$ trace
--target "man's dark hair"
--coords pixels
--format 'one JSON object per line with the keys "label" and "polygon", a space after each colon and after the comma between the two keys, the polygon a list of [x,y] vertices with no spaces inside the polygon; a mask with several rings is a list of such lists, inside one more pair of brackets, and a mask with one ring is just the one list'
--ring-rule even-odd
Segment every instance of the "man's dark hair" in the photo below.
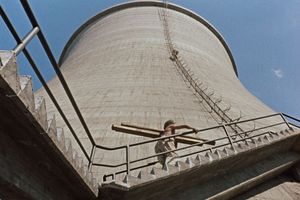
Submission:
{"label": "man's dark hair", "polygon": [[169,120],[165,122],[164,125],[164,129],[165,129],[169,126],[176,123],[175,122],[174,120]]}

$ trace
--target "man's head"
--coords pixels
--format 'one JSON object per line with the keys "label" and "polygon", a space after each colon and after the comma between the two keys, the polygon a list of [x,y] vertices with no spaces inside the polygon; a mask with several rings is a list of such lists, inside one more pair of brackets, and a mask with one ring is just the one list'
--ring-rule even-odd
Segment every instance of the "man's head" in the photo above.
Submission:
{"label": "man's head", "polygon": [[165,122],[164,125],[164,129],[165,129],[171,125],[174,125],[175,123],[175,121],[173,120],[169,120]]}

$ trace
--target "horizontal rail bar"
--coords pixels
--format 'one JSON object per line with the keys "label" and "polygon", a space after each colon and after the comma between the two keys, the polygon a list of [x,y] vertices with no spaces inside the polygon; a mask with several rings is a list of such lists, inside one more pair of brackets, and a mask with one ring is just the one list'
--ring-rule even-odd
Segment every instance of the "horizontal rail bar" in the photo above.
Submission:
{"label": "horizontal rail bar", "polygon": [[34,27],[30,32],[26,34],[26,35],[22,40],[22,42],[17,45],[13,50],[16,55],[18,55],[33,38],[33,37],[37,35],[37,34],[40,30],[39,27]]}
{"label": "horizontal rail bar", "polygon": [[242,133],[240,134],[245,134],[250,133],[254,131],[256,131],[268,128],[280,125],[285,124],[285,122],[280,122],[278,123],[277,123],[270,125],[258,128],[248,131]]}
{"label": "horizontal rail bar", "polygon": [[[185,147],[179,148],[175,150],[171,150],[160,153],[154,155],[139,159],[131,161],[130,163],[134,163],[161,155],[168,154],[166,153],[174,152],[190,148],[192,147],[201,145],[209,143],[213,141],[218,141],[226,139],[228,139],[227,135],[226,137],[224,137],[218,138],[214,140],[210,140],[203,142],[196,143]],[[130,147],[135,146],[142,144],[153,142],[160,140],[162,140],[175,137],[184,134],[188,134],[195,133],[192,131],[187,131],[189,132],[180,133],[169,136],[166,136],[149,140],[132,144],[130,144]],[[285,122],[281,122],[279,123],[273,124],[268,126],[262,127],[245,132],[232,135],[233,136],[228,136],[230,137],[242,135],[244,135],[250,132],[251,132],[264,129],[266,128],[273,127],[278,125],[285,124]],[[223,125],[219,125],[221,126],[216,126],[203,129],[199,130],[199,132],[203,132],[209,130],[223,127]],[[122,148],[126,148],[126,146],[121,146],[113,148],[101,147],[108,150],[114,150]],[[268,117],[272,117],[278,115],[280,115],[280,113],[278,113],[276,114],[268,115]],[[222,145],[224,144],[220,145],[212,147],[213,150],[214,149],[223,146],[225,145]],[[259,134],[255,135],[250,138],[255,137],[261,135]],[[262,119],[265,117],[257,117],[259,118],[254,118],[257,119]],[[246,139],[241,139],[237,141],[242,141]],[[236,143],[237,140],[236,140],[232,143]],[[253,120],[249,120],[250,122],[251,121]],[[229,142],[227,145],[230,144]],[[211,148],[207,148],[210,149],[212,149]],[[246,120],[245,121],[249,122]],[[96,147],[98,146],[97,144]],[[208,149],[204,150],[205,151]]]}
{"label": "horizontal rail bar", "polygon": [[120,164],[114,165],[104,164],[98,163],[94,163],[93,161],[92,165],[96,166],[105,167],[114,168],[123,166],[127,164],[126,162]]}
{"label": "horizontal rail bar", "polygon": [[291,123],[289,121],[289,124],[300,129],[300,126],[296,125],[297,124]]}
{"label": "horizontal rail bar", "polygon": [[[207,151],[211,149],[215,149],[223,146],[230,145],[230,142],[227,143],[213,147],[214,148],[207,148],[203,150],[197,151],[190,153],[186,154],[180,157],[184,157],[192,155],[203,152]],[[246,139],[250,139],[261,136],[262,135],[269,134],[269,130],[268,132],[266,132],[252,136],[251,136]],[[246,140],[244,139],[240,139],[232,142],[235,143],[233,144]]]}
{"label": "horizontal rail bar", "polygon": [[109,150],[114,150],[125,149],[126,147],[126,145],[114,147],[109,147],[103,146],[96,144],[95,147],[100,149]]}
{"label": "horizontal rail bar", "polygon": [[[175,149],[176,150],[170,150],[160,153],[156,154],[152,156],[147,156],[149,157],[134,160],[129,163],[132,163],[138,162],[140,161],[155,157],[160,155],[164,155],[165,154],[182,150],[190,148],[196,146],[202,145],[213,141],[217,141],[225,139],[228,139],[228,137],[221,137],[214,140],[202,142],[201,143],[197,143],[187,146]],[[259,134],[246,138],[247,139],[259,136],[267,133],[261,133],[263,134]],[[238,141],[243,141],[246,139],[244,138],[242,139],[233,141],[233,143],[240,142]],[[222,146],[218,145],[213,147],[207,148],[209,149],[213,148],[214,149]],[[233,135],[236,136],[244,134],[245,133],[242,133],[238,134]],[[229,137],[233,137],[231,136],[230,136]],[[230,144],[229,142],[228,144]]]}
{"label": "horizontal rail bar", "polygon": [[300,120],[296,118],[291,116],[284,113],[281,114],[283,115],[288,118],[289,118],[298,122],[300,122]]}

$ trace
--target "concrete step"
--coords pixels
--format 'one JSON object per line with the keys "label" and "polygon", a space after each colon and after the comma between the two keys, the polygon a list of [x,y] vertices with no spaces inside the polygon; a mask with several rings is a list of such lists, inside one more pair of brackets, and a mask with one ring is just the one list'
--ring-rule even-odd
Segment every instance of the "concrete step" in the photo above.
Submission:
{"label": "concrete step", "polygon": [[75,161],[75,165],[78,172],[78,173],[83,174],[83,164],[84,166],[83,158],[80,156],[78,155],[80,154],[76,154]]}
{"label": "concrete step", "polygon": [[92,178],[92,184],[93,188],[98,188],[98,183],[96,178]]}
{"label": "concrete step", "polygon": [[140,182],[145,182],[150,181],[154,179],[155,179],[155,175],[150,174],[150,173],[145,170],[141,170],[138,175],[137,177],[142,181]]}
{"label": "concrete step", "polygon": [[240,153],[241,152],[245,151],[251,148],[243,142],[240,142],[239,144],[238,142],[237,149]]}
{"label": "concrete step", "polygon": [[207,156],[204,156],[200,154],[197,154],[196,158],[194,159],[194,163],[197,165],[203,165],[207,164],[211,162]]}
{"label": "concrete step", "polygon": [[47,133],[57,146],[58,145],[57,132],[56,122],[55,115],[51,115],[53,116],[51,117],[47,120],[48,122],[48,124]]}
{"label": "concrete step", "polygon": [[175,173],[179,171],[179,168],[174,165],[168,164],[164,164],[162,168],[162,169],[166,171],[167,174],[170,174]]}
{"label": "concrete step", "polygon": [[262,137],[258,137],[257,140],[256,138],[258,146],[262,146],[265,145],[265,142]]}
{"label": "concrete step", "polygon": [[124,179],[123,178],[123,183],[127,185],[126,186],[130,187],[131,186],[137,185],[141,183],[141,179],[140,179],[137,177],[129,175],[126,175]]}
{"label": "concrete step", "polygon": [[176,166],[179,170],[179,171],[191,168],[188,166],[190,165],[182,161],[177,161],[175,164],[175,168]]}
{"label": "concrete step", "polygon": [[4,79],[10,86],[14,91],[17,95],[20,90],[20,82],[18,73],[18,69],[16,61],[16,55],[11,51],[0,51],[0,55],[2,63],[2,66],[0,66],[0,77],[1,75]]}
{"label": "concrete step", "polygon": [[67,138],[65,138],[65,146],[66,152],[65,150],[65,155],[70,162],[73,160],[73,149],[71,139]]}
{"label": "concrete step", "polygon": [[287,129],[283,130],[278,133],[282,136],[281,137],[283,136],[284,137],[290,134],[290,131]]}
{"label": "concrete step", "polygon": [[48,126],[47,118],[47,114],[45,100],[43,97],[35,97],[35,110],[33,114],[35,118],[39,123],[44,130],[47,130]]}
{"label": "concrete step", "polygon": [[57,136],[58,146],[60,148],[62,152],[65,152],[66,150],[65,142],[64,129],[62,128],[57,128],[56,134],[57,134],[56,138]]}
{"label": "concrete step", "polygon": [[227,156],[224,152],[218,149],[216,150],[215,150],[213,154],[217,156],[216,157],[217,159],[221,159]]}
{"label": "concrete step", "polygon": [[223,151],[227,156],[231,156],[236,154],[237,153],[234,147],[225,147],[223,150]]}
{"label": "concrete step", "polygon": [[195,165],[193,161],[194,161],[191,157],[187,157],[185,163],[189,166],[187,167],[191,168]]}
{"label": "concrete step", "polygon": [[205,157],[209,160],[207,161],[212,162],[213,161],[215,156],[212,156],[214,155],[210,152],[206,152],[205,155]]}
{"label": "concrete step", "polygon": [[153,167],[150,172],[150,174],[155,176],[157,178],[162,177],[168,175],[168,172],[167,171],[160,168],[154,167]]}
{"label": "concrete step", "polygon": [[85,182],[92,187],[93,187],[93,181],[94,177],[92,172],[88,171],[86,174],[86,176],[84,178]]}
{"label": "concrete step", "polygon": [[274,132],[273,134],[272,132],[272,135],[275,141],[276,140],[281,138],[281,137],[279,133],[278,132]]}
{"label": "concrete step", "polygon": [[72,144],[71,139],[67,138],[65,138],[63,129],[61,128],[57,128],[56,125],[55,115],[53,115],[54,116],[50,118],[49,123],[48,133],[53,142],[58,146],[61,151],[67,158],[74,168],[88,184],[94,187],[95,184],[93,174],[89,172],[87,167],[85,165],[83,159],[73,148]]}
{"label": "concrete step", "polygon": [[20,83],[20,90],[17,94],[17,95],[22,101],[30,112],[33,113],[35,108],[34,100],[33,89],[31,76],[22,75],[19,79]]}
{"label": "concrete step", "polygon": [[257,142],[256,144],[255,140],[249,139],[251,140],[246,140],[245,143],[246,147],[247,145],[249,149],[257,147]]}
{"label": "concrete step", "polygon": [[[224,175],[215,181],[210,181],[205,185],[211,184],[215,186],[215,189],[213,189],[208,193],[200,196],[199,194],[194,197],[201,199],[220,199],[224,200],[231,199],[237,195],[242,193],[259,184],[271,178],[279,175],[283,172],[287,170],[292,166],[297,163],[300,159],[300,155],[296,153],[292,152],[287,152],[285,153],[277,154],[270,157],[255,164],[250,166],[243,170],[239,170],[235,172],[230,174]],[[209,188],[203,184],[198,186],[202,188],[203,192]],[[227,182],[221,180],[223,179]]]}
{"label": "concrete step", "polygon": [[255,148],[259,146],[258,141],[255,139],[250,139],[252,140],[248,142],[251,143],[251,145],[250,143],[251,148]]}
{"label": "concrete step", "polygon": [[260,136],[262,137],[265,144],[267,144],[273,141],[272,140],[270,137],[271,136],[266,135],[268,136],[264,135],[266,136]]}

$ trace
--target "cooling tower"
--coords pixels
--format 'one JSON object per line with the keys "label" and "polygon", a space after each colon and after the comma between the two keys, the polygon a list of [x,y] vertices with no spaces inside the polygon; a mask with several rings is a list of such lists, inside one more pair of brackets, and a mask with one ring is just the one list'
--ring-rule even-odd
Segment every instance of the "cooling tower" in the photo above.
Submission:
{"label": "cooling tower", "polygon": [[[80,109],[90,131],[97,144],[108,147],[115,147],[145,140],[148,138],[118,132],[111,130],[112,124],[127,123],[147,127],[161,129],[165,121],[169,119],[175,120],[177,124],[187,124],[199,129],[251,118],[273,113],[273,111],[250,93],[241,83],[238,78],[237,69],[231,51],[225,40],[217,30],[203,18],[191,11],[176,5],[152,1],[127,2],[108,9],[91,18],[74,33],[64,49],[60,59],[60,68]],[[92,146],[57,77],[54,77],[48,84],[80,139],[86,148],[91,151]],[[109,164],[117,164],[125,159],[125,151],[107,151],[97,148],[93,158],[95,162]],[[154,153],[154,143],[131,149],[131,160]],[[49,98],[45,98],[48,115],[56,113],[57,125],[64,128],[66,137],[73,138]],[[93,166],[93,171],[101,182],[104,173],[113,172],[114,169]],[[199,133],[195,136],[210,139],[221,136],[221,132],[215,130],[208,133]],[[245,128],[238,126],[230,128],[230,134]],[[35,94],[47,97],[47,93],[42,88]],[[78,148],[73,141],[73,148]]]}

